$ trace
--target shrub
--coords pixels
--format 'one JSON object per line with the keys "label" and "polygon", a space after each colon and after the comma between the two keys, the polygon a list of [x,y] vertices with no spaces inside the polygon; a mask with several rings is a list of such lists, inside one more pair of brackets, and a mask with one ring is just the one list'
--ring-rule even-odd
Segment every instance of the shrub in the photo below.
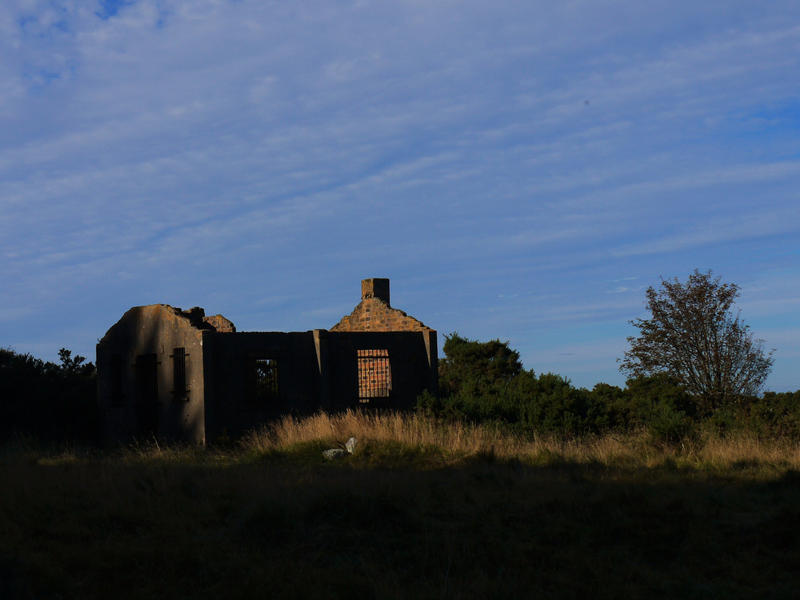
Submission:
{"label": "shrub", "polygon": [[762,398],[732,396],[709,414],[700,409],[701,403],[674,378],[662,373],[628,379],[625,389],[599,382],[591,391],[574,387],[568,379],[554,373],[544,373],[537,377],[533,371],[523,369],[517,352],[508,347],[508,343],[495,340],[483,343],[453,334],[448,335],[440,371],[440,393],[438,397],[426,392],[418,399],[417,410],[423,415],[451,420],[462,420],[472,423],[491,423],[519,433],[543,432],[569,436],[604,433],[609,431],[628,432],[644,428],[648,430],[652,443],[662,445],[678,445],[696,437],[699,425],[705,421],[718,435],[744,428],[761,436],[774,435],[800,439],[800,392],[778,394],[768,391]]}
{"label": "shrub", "polygon": [[740,409],[748,428],[762,435],[786,436],[795,439],[800,439],[800,391],[779,393],[766,391],[761,398],[749,398],[744,400]]}
{"label": "shrub", "polygon": [[650,442],[657,446],[681,446],[695,439],[697,431],[695,422],[682,411],[666,403],[659,403],[654,406],[651,412],[647,427]]}
{"label": "shrub", "polygon": [[59,352],[61,364],[46,362],[27,354],[20,354],[8,349],[0,349],[0,438],[6,438],[14,434],[27,434],[43,440],[56,441],[70,440],[96,442],[99,418],[96,401],[96,386],[95,367],[81,356],[73,356],[70,351],[62,348]]}

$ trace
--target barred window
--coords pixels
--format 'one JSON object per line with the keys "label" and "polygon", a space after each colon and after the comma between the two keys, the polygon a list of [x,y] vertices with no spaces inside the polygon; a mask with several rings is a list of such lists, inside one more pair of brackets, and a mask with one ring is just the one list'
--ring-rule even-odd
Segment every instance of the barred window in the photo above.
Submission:
{"label": "barred window", "polygon": [[373,399],[390,397],[391,388],[391,368],[387,349],[359,349],[357,353],[358,379],[358,398],[360,403],[368,403]]}

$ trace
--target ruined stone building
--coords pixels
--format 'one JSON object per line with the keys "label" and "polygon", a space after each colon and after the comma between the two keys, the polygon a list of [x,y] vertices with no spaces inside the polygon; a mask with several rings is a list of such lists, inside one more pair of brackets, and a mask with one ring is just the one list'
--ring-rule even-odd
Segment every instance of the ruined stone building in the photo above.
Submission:
{"label": "ruined stone building", "polygon": [[362,299],[353,311],[329,330],[319,329],[302,332],[237,332],[233,323],[221,315],[206,316],[202,307],[185,311],[165,304],[131,307],[97,344],[98,392],[104,440],[110,443],[139,438],[203,442],[225,435],[234,436],[270,419],[287,414],[306,414],[320,410],[332,411],[359,406],[402,409],[412,407],[424,389],[436,393],[438,360],[436,331],[390,305],[389,279],[374,278],[362,280]]}

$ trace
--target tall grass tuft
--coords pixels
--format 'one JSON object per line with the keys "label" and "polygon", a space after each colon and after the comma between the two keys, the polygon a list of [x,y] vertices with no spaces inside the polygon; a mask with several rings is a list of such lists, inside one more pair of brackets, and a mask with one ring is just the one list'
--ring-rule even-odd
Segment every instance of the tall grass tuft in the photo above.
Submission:
{"label": "tall grass tuft", "polygon": [[502,435],[494,427],[460,422],[444,424],[434,419],[414,414],[394,413],[371,413],[349,410],[341,413],[331,414],[321,412],[302,419],[288,416],[272,424],[253,430],[243,440],[242,445],[244,449],[261,453],[289,450],[301,444],[319,442],[333,446],[340,445],[351,436],[358,440],[360,448],[377,443],[394,443],[409,447],[435,449],[453,459],[492,451],[508,457],[518,454],[521,448],[519,440],[509,435]]}
{"label": "tall grass tuft", "polygon": [[262,454],[289,452],[298,447],[310,444],[331,447],[340,446],[351,436],[358,438],[360,449],[383,444],[397,444],[409,448],[435,450],[445,463],[455,463],[469,458],[490,456],[503,460],[517,460],[533,464],[567,462],[629,468],[656,467],[666,463],[699,470],[739,469],[746,466],[770,465],[781,470],[800,469],[800,444],[788,438],[764,439],[746,432],[721,436],[710,429],[698,432],[673,444],[655,443],[650,432],[644,429],[626,434],[614,433],[568,438],[552,434],[521,435],[491,425],[444,421],[416,414],[398,413],[368,413],[349,410],[341,413],[331,414],[321,412],[305,418],[286,417],[272,424],[253,430],[242,441],[242,448],[246,451]]}

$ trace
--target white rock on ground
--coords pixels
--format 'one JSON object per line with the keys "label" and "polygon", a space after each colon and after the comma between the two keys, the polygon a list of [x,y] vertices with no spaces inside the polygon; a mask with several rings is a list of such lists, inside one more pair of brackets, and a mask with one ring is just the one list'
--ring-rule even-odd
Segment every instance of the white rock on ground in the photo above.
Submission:
{"label": "white rock on ground", "polygon": [[324,458],[331,460],[343,457],[347,454],[353,454],[358,440],[354,437],[350,437],[345,444],[345,449],[338,448],[328,449],[322,452]]}
{"label": "white rock on ground", "polygon": [[346,455],[346,451],[339,448],[333,449],[327,449],[322,452],[324,458],[331,460],[335,459],[340,458]]}

